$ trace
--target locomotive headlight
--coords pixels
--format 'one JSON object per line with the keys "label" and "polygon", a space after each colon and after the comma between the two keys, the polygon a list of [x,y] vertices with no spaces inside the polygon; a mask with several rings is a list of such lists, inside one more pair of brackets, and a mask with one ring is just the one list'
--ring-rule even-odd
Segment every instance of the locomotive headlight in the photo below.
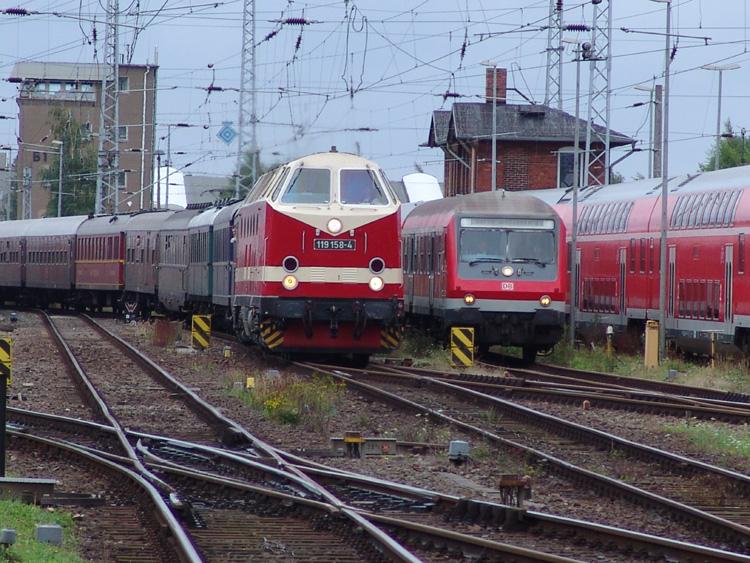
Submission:
{"label": "locomotive headlight", "polygon": [[502,274],[507,277],[509,277],[513,275],[514,271],[513,267],[508,265],[505,265],[501,270]]}
{"label": "locomotive headlight", "polygon": [[370,289],[374,291],[378,291],[382,290],[384,286],[384,282],[382,278],[377,276],[375,276],[370,279],[369,284]]}
{"label": "locomotive headlight", "polygon": [[282,283],[285,289],[290,290],[290,291],[296,289],[298,285],[298,281],[296,277],[292,275],[288,275],[283,278]]}
{"label": "locomotive headlight", "polygon": [[475,302],[475,296],[472,294],[466,294],[464,297],[464,301],[466,305],[473,305]]}
{"label": "locomotive headlight", "polygon": [[282,266],[285,271],[289,273],[293,273],[297,270],[299,266],[299,262],[297,258],[293,256],[288,256],[282,261]]}
{"label": "locomotive headlight", "polygon": [[552,300],[548,295],[543,295],[539,300],[540,305],[544,306],[542,307],[547,307],[551,304]]}
{"label": "locomotive headlight", "polygon": [[330,232],[335,234],[340,232],[343,226],[340,220],[336,218],[332,218],[327,222],[327,227]]}

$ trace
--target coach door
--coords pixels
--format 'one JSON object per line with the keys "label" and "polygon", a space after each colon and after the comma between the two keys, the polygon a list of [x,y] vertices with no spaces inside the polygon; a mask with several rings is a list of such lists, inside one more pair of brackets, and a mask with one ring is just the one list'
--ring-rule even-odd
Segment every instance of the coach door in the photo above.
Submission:
{"label": "coach door", "polygon": [[668,261],[667,300],[667,316],[665,328],[675,328],[675,316],[674,312],[676,289],[676,247],[672,245],[668,247]]}
{"label": "coach door", "polygon": [[724,291],[724,316],[725,332],[732,333],[733,315],[733,245],[728,243],[725,247]]}
{"label": "coach door", "polygon": [[432,314],[435,299],[436,269],[437,262],[436,255],[436,235],[430,234],[427,250],[427,261],[428,289],[430,314]]}
{"label": "coach door", "polygon": [[618,304],[619,320],[620,324],[625,325],[626,323],[626,304],[625,300],[626,292],[626,270],[627,266],[626,247],[619,248],[619,271]]}

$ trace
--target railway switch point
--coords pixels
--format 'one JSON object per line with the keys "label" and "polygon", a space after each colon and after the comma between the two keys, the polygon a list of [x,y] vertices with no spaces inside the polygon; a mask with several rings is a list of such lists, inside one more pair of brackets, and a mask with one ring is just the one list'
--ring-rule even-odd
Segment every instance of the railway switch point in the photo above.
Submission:
{"label": "railway switch point", "polygon": [[16,543],[17,539],[16,529],[2,528],[4,529],[0,529],[0,546],[6,548]]}
{"label": "railway switch point", "polygon": [[36,540],[42,543],[46,543],[58,546],[62,546],[62,526],[51,524],[37,524],[35,534]]}
{"label": "railway switch point", "polygon": [[454,440],[449,443],[448,454],[448,459],[456,465],[460,465],[468,460],[470,456],[470,448],[468,442],[460,440]]}

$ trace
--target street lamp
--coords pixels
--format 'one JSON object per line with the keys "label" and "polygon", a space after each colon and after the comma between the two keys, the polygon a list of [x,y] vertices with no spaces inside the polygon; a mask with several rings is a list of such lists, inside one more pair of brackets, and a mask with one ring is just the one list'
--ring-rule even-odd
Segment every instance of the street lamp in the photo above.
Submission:
{"label": "street lamp", "polygon": [[670,50],[671,28],[671,11],[672,7],[671,0],[650,0],[659,3],[666,3],[665,63],[664,74],[664,94],[663,123],[662,173],[660,239],[660,277],[659,300],[660,311],[659,322],[659,356],[662,363],[666,358],[666,336],[667,306],[666,302],[667,290],[667,255],[668,201],[668,159],[669,117],[669,94],[671,54]]}
{"label": "street lamp", "polygon": [[496,118],[497,104],[497,63],[494,61],[486,60],[479,63],[483,66],[488,67],[493,69],[493,80],[492,103],[492,151],[491,174],[492,174],[491,189],[493,192],[497,190],[496,181],[496,147],[497,143],[496,136],[496,126],[497,122]]}
{"label": "street lamp", "polygon": [[723,71],[739,69],[741,65],[733,63],[723,65],[711,64],[702,65],[701,68],[707,70],[718,71],[719,75],[718,88],[718,106],[717,113],[716,136],[715,170],[719,170],[720,166],[720,145],[721,123],[721,109],[722,87],[722,79]]}
{"label": "street lamp", "polygon": [[576,313],[578,290],[577,277],[577,245],[578,223],[578,194],[580,183],[580,158],[579,154],[580,146],[580,65],[583,51],[580,41],[563,38],[563,42],[575,45],[575,57],[572,61],[576,63],[575,123],[574,128],[574,151],[573,174],[572,215],[572,227],[570,261],[570,326],[569,330],[571,347],[575,347],[576,321]]}
{"label": "street lamp", "polygon": [[63,192],[62,187],[63,183],[62,179],[63,169],[63,149],[64,143],[60,140],[52,140],[51,144],[59,146],[58,187],[57,217],[61,217],[62,211],[62,198]]}

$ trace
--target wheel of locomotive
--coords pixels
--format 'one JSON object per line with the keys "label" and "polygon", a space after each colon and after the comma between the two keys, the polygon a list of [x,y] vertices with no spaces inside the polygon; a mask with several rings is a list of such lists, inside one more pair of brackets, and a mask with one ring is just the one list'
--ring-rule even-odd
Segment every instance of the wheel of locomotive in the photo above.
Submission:
{"label": "wheel of locomotive", "polygon": [[522,349],[522,360],[525,365],[530,365],[534,363],[536,359],[537,351],[537,347],[532,344],[525,344]]}

